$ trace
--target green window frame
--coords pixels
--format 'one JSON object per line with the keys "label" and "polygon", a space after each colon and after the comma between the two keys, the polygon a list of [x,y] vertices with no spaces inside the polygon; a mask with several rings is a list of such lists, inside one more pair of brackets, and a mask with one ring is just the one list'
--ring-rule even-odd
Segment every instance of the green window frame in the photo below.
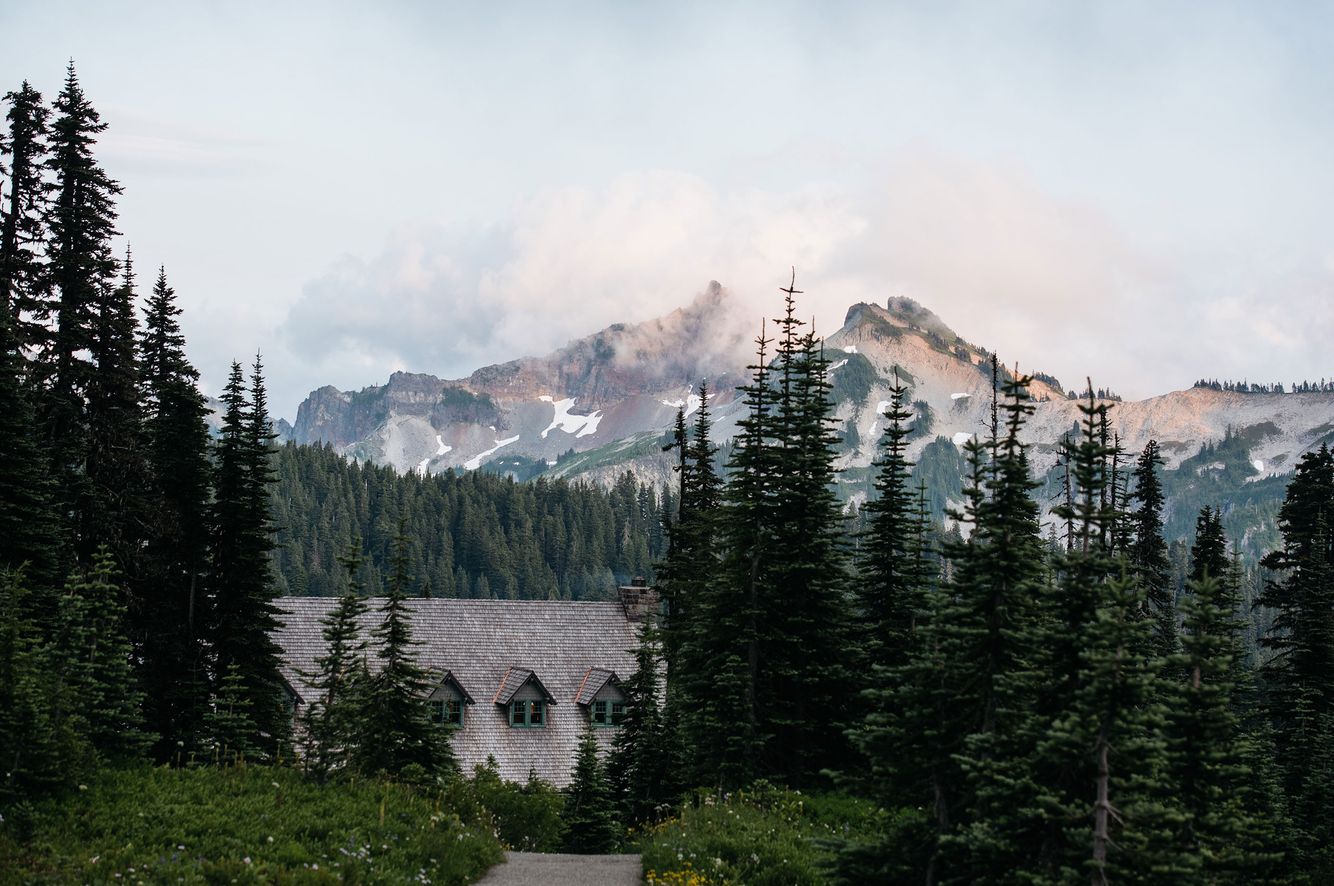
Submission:
{"label": "green window frame", "polygon": [[545,726],[545,702],[541,700],[517,700],[511,701],[509,723],[512,728],[541,728]]}
{"label": "green window frame", "polygon": [[600,699],[592,702],[590,706],[590,720],[594,726],[601,728],[620,726],[624,718],[625,708],[625,703],[621,701],[612,701],[605,699]]}
{"label": "green window frame", "polygon": [[462,699],[453,699],[429,699],[428,704],[430,721],[435,725],[461,727],[464,720]]}

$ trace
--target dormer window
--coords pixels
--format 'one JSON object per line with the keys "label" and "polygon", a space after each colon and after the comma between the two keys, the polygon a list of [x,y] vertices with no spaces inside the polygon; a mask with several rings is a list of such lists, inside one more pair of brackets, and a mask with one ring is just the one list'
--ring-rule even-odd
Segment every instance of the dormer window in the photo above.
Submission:
{"label": "dormer window", "polygon": [[594,667],[587,670],[576,694],[576,702],[586,709],[591,725],[598,728],[606,728],[620,726],[624,717],[626,706],[626,699],[620,687],[620,680],[614,672],[603,668]]}
{"label": "dormer window", "polygon": [[590,720],[594,726],[601,727],[620,726],[623,720],[625,711],[625,703],[621,701],[615,701],[604,698],[593,701],[590,707]]}
{"label": "dormer window", "polygon": [[462,700],[457,698],[447,699],[433,698],[428,702],[429,712],[429,717],[433,725],[462,727],[463,723],[463,705]]}
{"label": "dormer window", "polygon": [[508,723],[512,728],[543,728],[546,723],[548,706],[554,704],[555,700],[531,670],[513,666],[508,668],[493,699],[494,703],[504,707]]}
{"label": "dormer window", "polygon": [[515,700],[510,703],[510,726],[515,727],[522,727],[529,728],[545,726],[545,703],[541,700]]}
{"label": "dormer window", "polygon": [[434,726],[460,728],[464,725],[465,706],[474,702],[471,697],[450,671],[445,673],[427,698],[427,706],[428,718]]}

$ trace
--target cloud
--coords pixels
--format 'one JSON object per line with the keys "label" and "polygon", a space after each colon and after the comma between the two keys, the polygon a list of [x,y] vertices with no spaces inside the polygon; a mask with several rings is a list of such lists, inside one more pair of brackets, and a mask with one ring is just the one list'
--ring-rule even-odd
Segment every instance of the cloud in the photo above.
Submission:
{"label": "cloud", "polygon": [[[510,217],[485,229],[418,225],[398,232],[371,258],[347,257],[307,285],[282,326],[283,338],[307,368],[361,366],[368,382],[380,382],[395,368],[459,377],[482,365],[546,352],[615,322],[641,322],[686,304],[714,278],[732,291],[742,306],[736,316],[751,329],[779,309],[777,290],[795,264],[804,304],[824,333],[837,329],[849,304],[907,294],[937,313],[960,334],[1026,369],[1052,372],[1073,388],[1086,374],[1132,398],[1186,386],[1200,375],[1243,374],[1258,352],[1303,342],[1313,356],[1319,344],[1281,309],[1288,294],[1218,291],[1208,278],[1145,248],[1091,205],[1044,191],[1023,169],[998,162],[978,163],[917,146],[887,158],[874,185],[859,191],[812,187],[781,193],[758,190],[723,191],[694,176],[664,171],[625,175],[600,188],[551,188],[516,206]],[[1314,304],[1331,288],[1329,269],[1315,268],[1302,285]],[[1256,304],[1266,307],[1255,337],[1235,333]],[[1215,346],[1218,341],[1245,342],[1227,350]]]}
{"label": "cloud", "polygon": [[281,331],[298,358],[325,361],[365,360],[444,375],[462,375],[483,364],[544,353],[615,322],[641,321],[665,314],[689,302],[714,277],[749,299],[755,318],[773,309],[772,297],[790,265],[820,267],[866,224],[847,201],[815,190],[778,196],[755,191],[723,195],[694,176],[650,171],[620,178],[601,189],[566,188],[547,190],[517,208],[512,218],[478,236],[456,229],[421,227],[397,232],[379,254],[369,259],[347,257],[305,287]]}

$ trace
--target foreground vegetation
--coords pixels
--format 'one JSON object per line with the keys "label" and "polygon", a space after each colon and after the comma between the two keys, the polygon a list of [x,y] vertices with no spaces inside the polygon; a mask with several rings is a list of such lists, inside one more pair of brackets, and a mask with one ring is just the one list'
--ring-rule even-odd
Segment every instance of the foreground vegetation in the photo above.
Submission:
{"label": "foreground vegetation", "polygon": [[733,886],[740,883],[756,886],[811,886],[828,883],[835,847],[843,841],[867,839],[884,827],[891,816],[866,801],[839,794],[804,794],[759,781],[749,789],[728,793],[701,791],[679,813],[646,830],[638,843],[644,859],[645,880],[651,886]]}
{"label": "foreground vegetation", "polygon": [[284,767],[242,766],[192,769],[150,768],[104,769],[70,795],[23,807],[0,831],[0,880],[5,883],[130,882],[242,883],[469,883],[501,859],[501,845],[484,810],[474,807],[465,821],[439,795],[376,779],[321,786]]}

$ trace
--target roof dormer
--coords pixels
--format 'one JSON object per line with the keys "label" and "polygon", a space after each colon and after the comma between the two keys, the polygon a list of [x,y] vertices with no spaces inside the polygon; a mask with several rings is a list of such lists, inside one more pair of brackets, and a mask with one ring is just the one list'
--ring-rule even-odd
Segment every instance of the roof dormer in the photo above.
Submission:
{"label": "roof dormer", "polygon": [[576,702],[586,709],[591,724],[596,727],[620,726],[626,708],[626,697],[622,689],[620,678],[612,671],[602,668],[589,668],[585,673],[576,696]]}
{"label": "roof dormer", "polygon": [[555,704],[555,699],[542,683],[535,673],[529,669],[512,666],[507,670],[493,699],[494,703],[506,707],[509,726],[519,728],[540,728],[546,725],[546,706]]}

